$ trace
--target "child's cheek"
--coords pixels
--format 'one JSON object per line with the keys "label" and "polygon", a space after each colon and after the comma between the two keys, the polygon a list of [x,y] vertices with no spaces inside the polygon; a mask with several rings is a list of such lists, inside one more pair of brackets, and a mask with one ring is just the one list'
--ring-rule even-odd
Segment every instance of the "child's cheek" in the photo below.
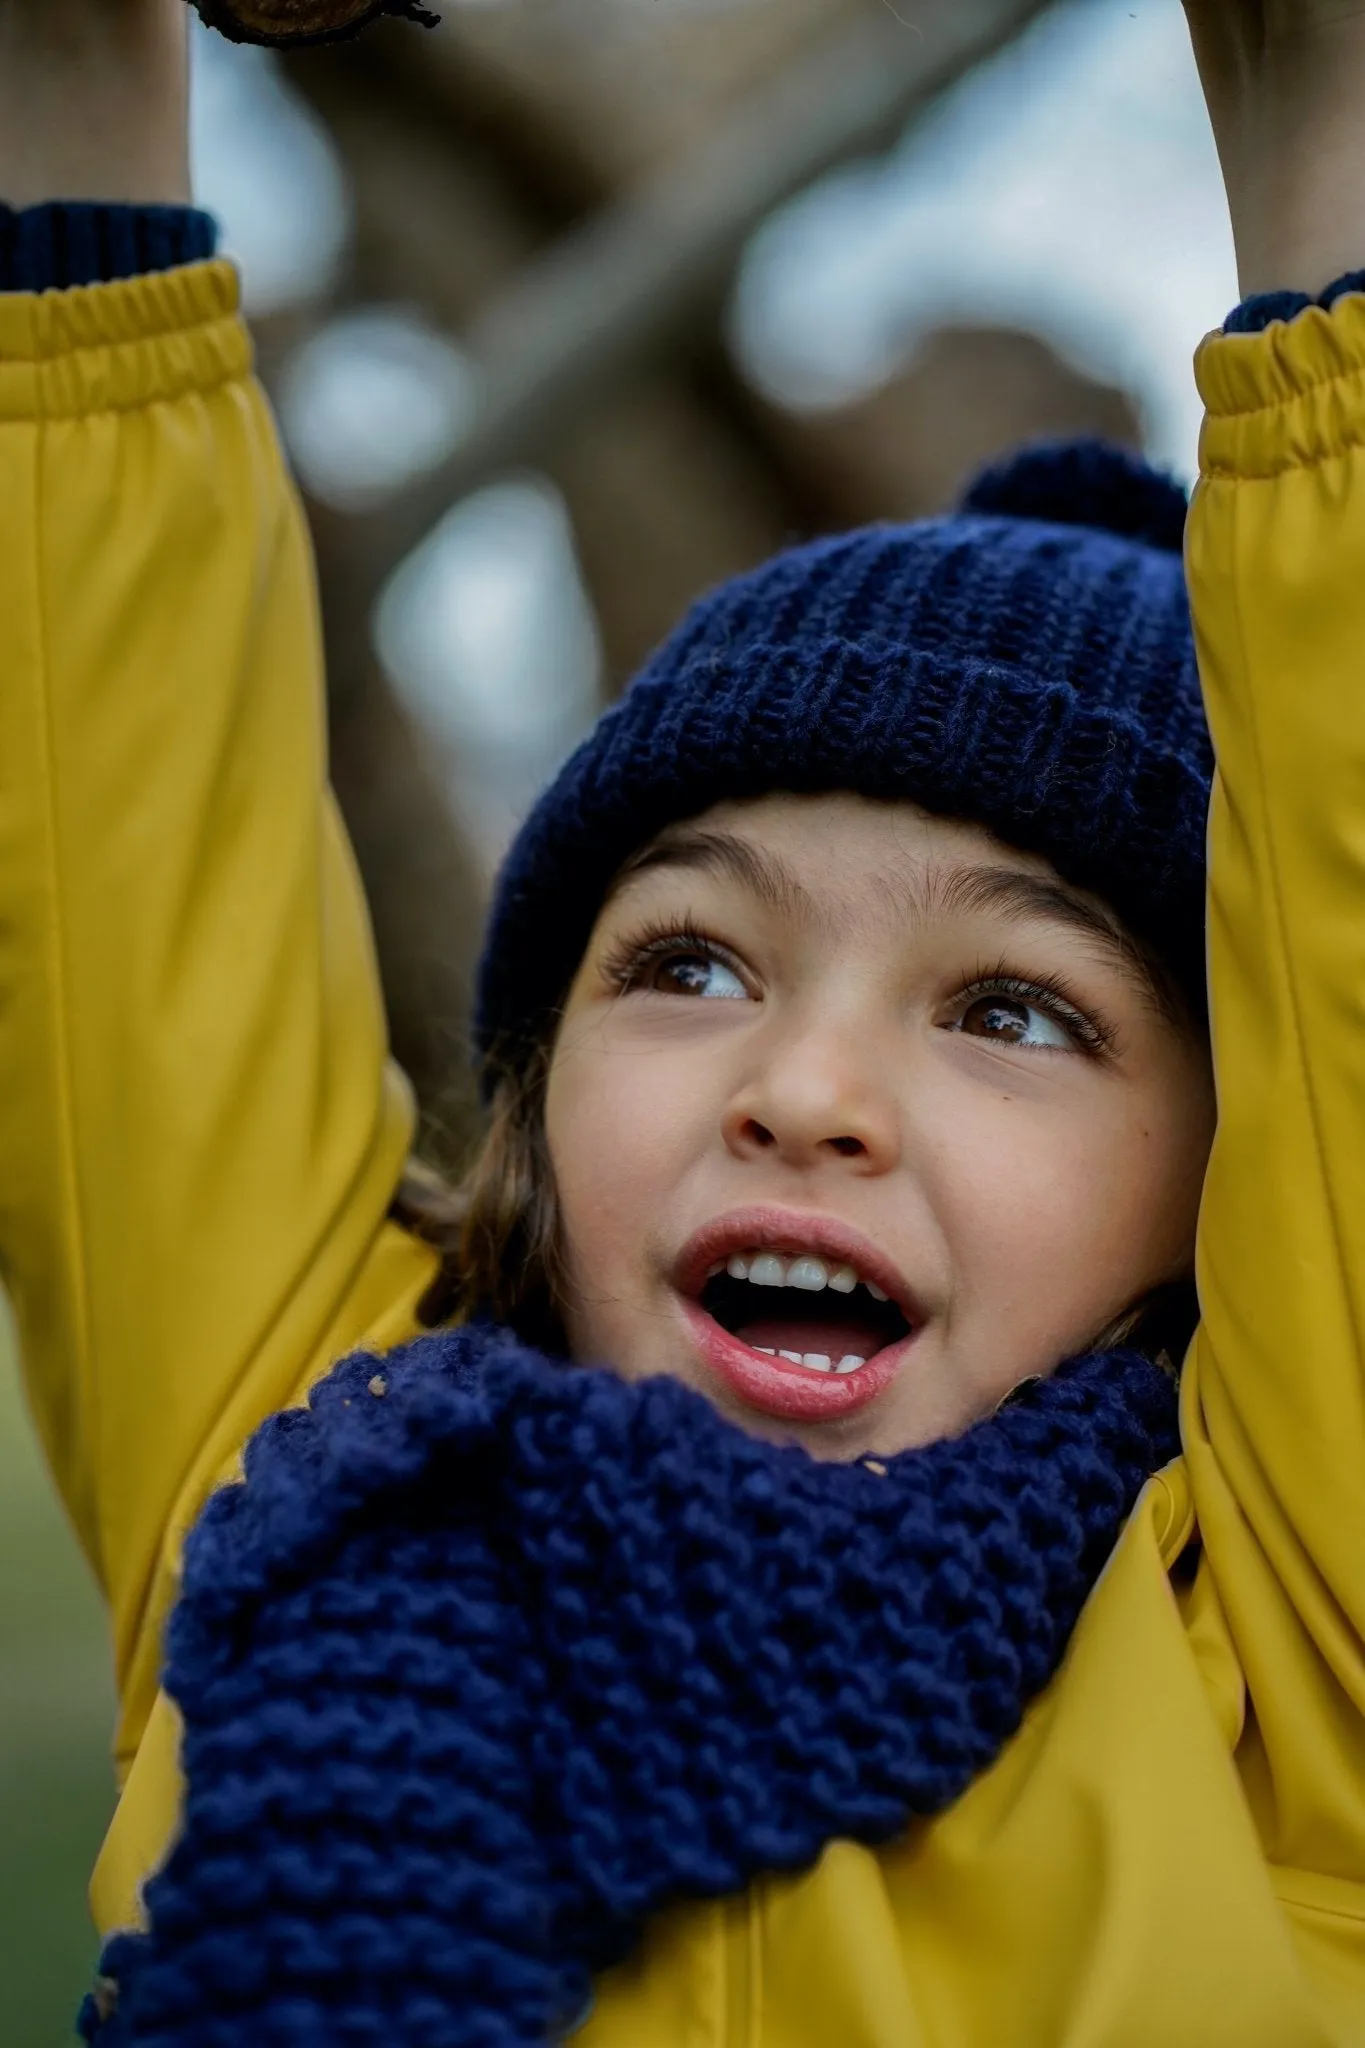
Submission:
{"label": "child's cheek", "polygon": [[624,1326],[629,1320],[657,1312],[651,1297],[663,1256],[675,1249],[669,1236],[671,1213],[697,1147],[698,1112],[685,1076],[660,1072],[661,1059],[640,1057],[591,1033],[566,1041],[554,1064],[546,1106],[546,1134],[559,1202],[567,1278],[573,1298],[567,1317],[575,1354],[612,1358],[641,1337]]}

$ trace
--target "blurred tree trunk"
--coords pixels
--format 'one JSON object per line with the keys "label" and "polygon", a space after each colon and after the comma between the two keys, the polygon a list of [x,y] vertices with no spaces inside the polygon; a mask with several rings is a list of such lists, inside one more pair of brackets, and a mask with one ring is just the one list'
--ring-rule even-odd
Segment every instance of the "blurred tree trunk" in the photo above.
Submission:
{"label": "blurred tree trunk", "polygon": [[[466,1153],[478,1120],[467,1052],[469,1004],[484,907],[480,876],[437,763],[372,652],[371,619],[375,601],[402,548],[386,511],[357,518],[308,500],[318,567],[327,655],[333,776],[368,894],[395,1053],[412,1081],[421,1107],[423,1154],[450,1170]],[[631,381],[559,437],[544,467],[565,495],[603,639],[607,693],[612,695],[700,589],[777,548],[790,530],[786,506],[761,457],[693,395],[683,371]],[[553,205],[539,206],[523,175],[504,180],[478,144],[450,131],[446,107],[376,86],[363,49],[319,52],[291,67],[344,153],[357,226],[344,279],[331,306],[314,310],[313,325],[350,305],[396,302],[419,307],[444,331],[456,336],[562,222]],[[296,320],[258,336],[267,383],[305,331]]]}
{"label": "blurred tree trunk", "polygon": [[415,727],[372,650],[365,582],[359,580],[343,517],[313,502],[309,508],[318,564],[329,680],[331,775],[366,887],[394,1054],[412,1083],[420,1110],[418,1151],[447,1172],[459,1170],[477,1129],[477,1104],[471,1065],[468,1021],[483,912],[480,873],[422,733]]}

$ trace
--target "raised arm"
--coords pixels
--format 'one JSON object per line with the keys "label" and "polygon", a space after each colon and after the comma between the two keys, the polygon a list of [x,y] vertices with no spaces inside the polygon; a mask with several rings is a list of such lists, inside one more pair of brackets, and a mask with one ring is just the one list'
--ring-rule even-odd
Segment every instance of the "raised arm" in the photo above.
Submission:
{"label": "raised arm", "polygon": [[[1219,764],[1211,820],[1210,972],[1220,1119],[1202,1213],[1199,1270],[1203,1322],[1186,1377],[1186,1434],[1206,1561],[1249,1693],[1239,1760],[1267,1855],[1287,1870],[1356,1879],[1365,1862],[1365,654],[1365,297],[1346,291],[1326,310],[1207,342],[1198,368],[1208,410],[1188,554],[1204,685]],[[1246,285],[1320,289],[1365,258],[1365,8],[1202,3],[1191,9],[1225,163]]]}
{"label": "raised arm", "polygon": [[1248,294],[1294,289],[1317,293],[1343,274],[1365,266],[1365,104],[1365,4],[1360,0],[1184,0],[1224,173],[1243,291]]}
{"label": "raised arm", "polygon": [[[154,1697],[177,1531],[253,1424],[363,1334],[397,1334],[430,1260],[383,1221],[410,1135],[408,1093],[390,1068],[364,905],[327,784],[312,562],[224,264],[204,263],[86,289],[0,295],[0,1262],[15,1304],[30,1394],[56,1478],[113,1604],[126,1758]],[[125,197],[169,203],[185,197],[184,0],[0,0],[0,199]]]}
{"label": "raised arm", "polygon": [[0,197],[14,208],[61,199],[183,204],[189,201],[187,8],[182,0],[0,0]]}

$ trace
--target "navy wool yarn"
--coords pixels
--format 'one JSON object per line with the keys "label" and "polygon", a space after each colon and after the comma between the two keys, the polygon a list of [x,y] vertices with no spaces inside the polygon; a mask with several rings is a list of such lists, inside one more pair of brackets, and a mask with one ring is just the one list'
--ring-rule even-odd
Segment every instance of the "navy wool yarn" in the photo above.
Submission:
{"label": "navy wool yarn", "polygon": [[114,1940],[81,2025],[86,2041],[113,2048],[543,2048],[581,2015],[595,1972],[628,1954],[646,1916],[674,1900],[736,1894],[758,1873],[807,1867],[836,1836],[877,1844],[949,1804],[998,1753],[1051,1675],[1144,1480],[1178,1449],[1173,1382],[1143,1356],[1119,1351],[1070,1363],[962,1437],[890,1458],[882,1469],[825,1463],[748,1438],[682,1384],[565,1367],[478,1327],[427,1337],[391,1358],[343,1361],[302,1410],[273,1417],[248,1446],[244,1480],[213,1497],[186,1546],[183,1596],[170,1627],[168,1686],[184,1717],[185,1810],[180,1840],[146,1894],[150,1931]]}
{"label": "navy wool yarn", "polygon": [[58,201],[15,210],[0,201],[0,291],[40,292],[95,284],[211,259],[216,252],[217,228],[212,216],[192,208],[169,205]]}
{"label": "navy wool yarn", "polygon": [[1212,768],[1180,553],[1186,506],[1181,490],[1134,458],[1090,441],[1038,448],[986,472],[953,517],[866,529],[793,549],[702,599],[560,772],[513,843],[495,900],[480,977],[477,1037],[490,1079],[495,1061],[519,1065],[570,983],[609,883],[623,861],[664,827],[720,803],[778,792],[852,791],[978,822],[1015,847],[1044,854],[1066,878],[1103,896],[1169,967],[1199,1014],[1204,991],[1204,830]]}
{"label": "navy wool yarn", "polygon": [[1227,318],[1224,328],[1225,333],[1259,333],[1278,321],[1291,321],[1314,306],[1329,313],[1342,297],[1365,292],[1365,270],[1354,270],[1339,277],[1315,298],[1301,291],[1283,290],[1256,294],[1241,303]]}

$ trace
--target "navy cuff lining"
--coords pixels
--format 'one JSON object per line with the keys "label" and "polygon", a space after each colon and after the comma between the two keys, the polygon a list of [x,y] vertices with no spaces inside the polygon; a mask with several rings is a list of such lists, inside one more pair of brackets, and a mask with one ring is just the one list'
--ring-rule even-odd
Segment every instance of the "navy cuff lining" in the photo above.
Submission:
{"label": "navy cuff lining", "polygon": [[1290,321],[1313,305],[1329,311],[1340,298],[1352,293],[1365,292],[1365,270],[1354,270],[1337,279],[1315,298],[1307,293],[1283,290],[1254,295],[1245,300],[1227,317],[1223,331],[1228,334],[1260,333],[1277,320]]}
{"label": "navy cuff lining", "polygon": [[57,201],[17,210],[0,203],[0,290],[38,292],[119,280],[211,258],[217,250],[217,226],[211,215],[188,206]]}

